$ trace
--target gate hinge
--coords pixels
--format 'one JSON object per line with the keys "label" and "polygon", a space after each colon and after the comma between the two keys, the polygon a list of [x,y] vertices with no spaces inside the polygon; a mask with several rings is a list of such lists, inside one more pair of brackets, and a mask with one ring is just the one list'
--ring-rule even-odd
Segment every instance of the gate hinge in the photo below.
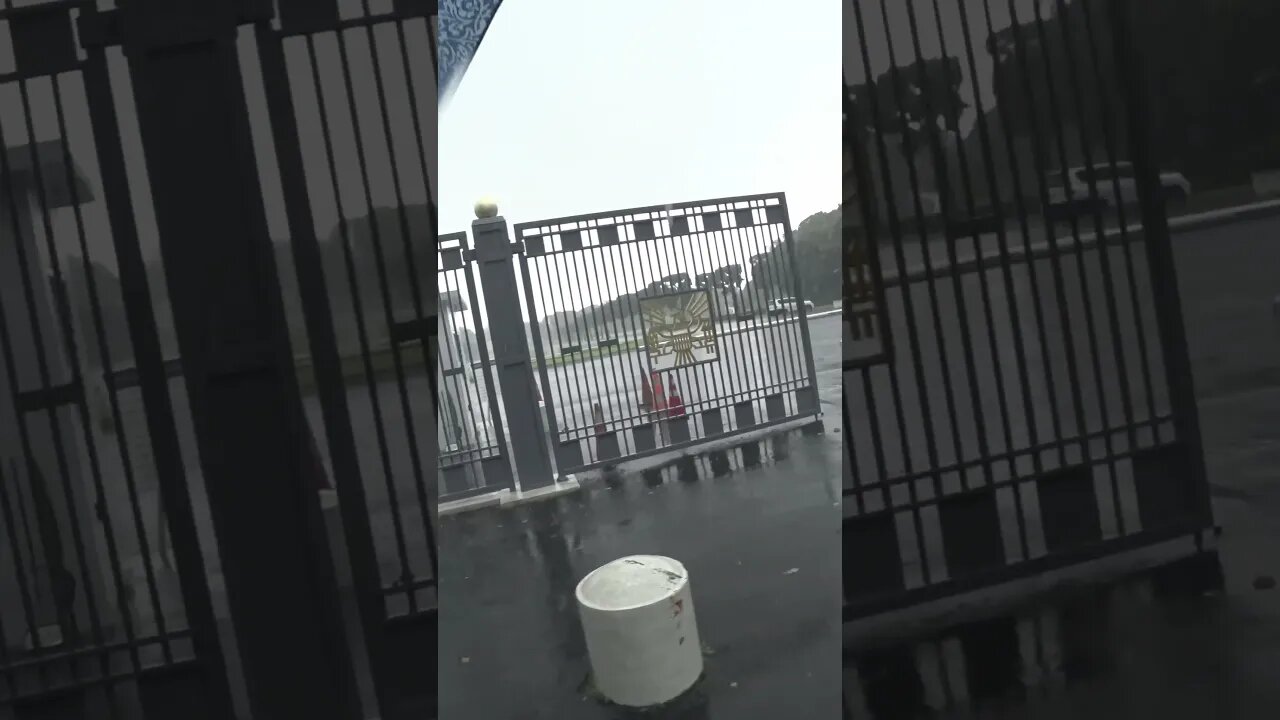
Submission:
{"label": "gate hinge", "polygon": [[[132,19],[142,22],[127,23],[122,9],[82,12],[77,20],[81,46],[86,49],[124,45],[127,33],[136,33],[133,41],[147,47],[157,47],[179,45],[215,38],[226,29],[225,23],[218,23],[220,9],[201,15],[177,16],[179,20],[157,15],[149,8],[140,8],[130,13]],[[235,27],[272,20],[276,16],[273,0],[236,0],[231,11]]]}

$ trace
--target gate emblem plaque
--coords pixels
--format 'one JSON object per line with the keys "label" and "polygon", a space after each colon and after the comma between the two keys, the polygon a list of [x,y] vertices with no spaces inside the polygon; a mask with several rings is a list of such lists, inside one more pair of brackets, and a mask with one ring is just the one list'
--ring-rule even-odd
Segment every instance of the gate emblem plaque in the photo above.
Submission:
{"label": "gate emblem plaque", "polygon": [[702,289],[640,299],[641,314],[644,322],[644,341],[652,370],[667,370],[719,360],[719,356],[710,293]]}

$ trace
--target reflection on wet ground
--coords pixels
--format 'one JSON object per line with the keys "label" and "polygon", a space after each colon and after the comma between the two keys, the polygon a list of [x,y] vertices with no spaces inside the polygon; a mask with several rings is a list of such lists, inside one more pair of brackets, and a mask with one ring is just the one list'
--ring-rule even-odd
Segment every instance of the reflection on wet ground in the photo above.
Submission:
{"label": "reflection on wet ground", "polygon": [[1260,624],[1260,618],[1230,594],[1194,592],[1177,585],[1177,575],[1165,573],[1133,580],[1118,586],[1082,590],[1055,603],[1016,614],[961,626],[917,642],[845,656],[846,717],[874,720],[915,720],[919,718],[1026,718],[1037,720],[1080,718],[1258,718],[1274,716],[1280,694],[1266,660],[1280,653],[1280,633]]}
{"label": "reflection on wet ground", "polygon": [[587,690],[588,660],[573,594],[577,582],[593,569],[624,554],[653,553],[674,556],[688,567],[706,658],[705,676],[693,690],[667,707],[643,713],[644,718],[678,719],[837,718],[840,676],[839,435],[815,436],[795,432],[755,442],[747,447],[688,457],[635,475],[608,475],[586,482],[581,492],[542,502],[444,517],[440,523],[441,564],[440,717],[584,720],[631,717],[636,713],[602,703]]}

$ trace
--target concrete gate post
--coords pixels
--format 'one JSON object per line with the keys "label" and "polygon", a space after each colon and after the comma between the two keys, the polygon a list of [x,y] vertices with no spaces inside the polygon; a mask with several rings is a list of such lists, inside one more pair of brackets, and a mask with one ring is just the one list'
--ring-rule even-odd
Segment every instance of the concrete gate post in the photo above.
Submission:
{"label": "concrete gate post", "polygon": [[486,319],[492,340],[498,383],[506,412],[513,464],[521,491],[525,493],[554,485],[554,476],[546,444],[544,422],[539,412],[538,393],[514,264],[515,248],[510,239],[506,220],[496,214],[496,207],[491,206],[488,212],[477,211],[478,219],[473,222],[473,238],[485,303]]}

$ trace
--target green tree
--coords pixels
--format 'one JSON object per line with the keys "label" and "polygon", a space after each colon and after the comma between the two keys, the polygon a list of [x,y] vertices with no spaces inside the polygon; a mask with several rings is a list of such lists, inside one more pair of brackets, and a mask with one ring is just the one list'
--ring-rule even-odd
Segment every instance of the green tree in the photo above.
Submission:
{"label": "green tree", "polygon": [[[968,107],[960,91],[964,78],[959,59],[955,57],[922,59],[906,66],[892,68],[881,74],[872,85],[864,84],[850,88],[850,101],[857,126],[865,132],[874,132],[878,123],[881,133],[902,133],[904,129],[911,146],[917,149],[928,147],[932,138],[952,128],[951,117]],[[879,111],[878,118],[873,112],[877,107]]]}
{"label": "green tree", "polygon": [[[847,164],[852,164],[855,150],[869,170],[879,171],[877,134],[886,141],[897,137],[897,149],[908,166],[913,166],[922,151],[933,161],[916,175],[913,191],[920,192],[931,188],[949,194],[948,180],[954,169],[947,152],[958,144],[959,129],[954,121],[961,116],[968,105],[961,92],[964,76],[959,59],[955,57],[922,59],[907,65],[891,68],[872,81],[848,88],[845,107],[845,129],[850,146],[846,148]],[[870,206],[875,208],[888,202],[890,198],[880,198]],[[855,202],[850,211],[861,214],[862,210]],[[864,224],[874,224],[875,217],[862,219]],[[870,183],[867,191],[875,192]],[[904,183],[899,189],[908,189]]]}
{"label": "green tree", "polygon": [[[820,305],[834,303],[840,299],[843,288],[842,265],[843,261],[842,230],[843,207],[829,212],[818,213],[803,220],[793,233],[793,245],[796,271],[800,277],[804,298]],[[769,251],[751,257],[752,278],[743,294],[760,304],[774,297],[787,297],[795,295],[791,261],[785,244],[779,241]]]}

